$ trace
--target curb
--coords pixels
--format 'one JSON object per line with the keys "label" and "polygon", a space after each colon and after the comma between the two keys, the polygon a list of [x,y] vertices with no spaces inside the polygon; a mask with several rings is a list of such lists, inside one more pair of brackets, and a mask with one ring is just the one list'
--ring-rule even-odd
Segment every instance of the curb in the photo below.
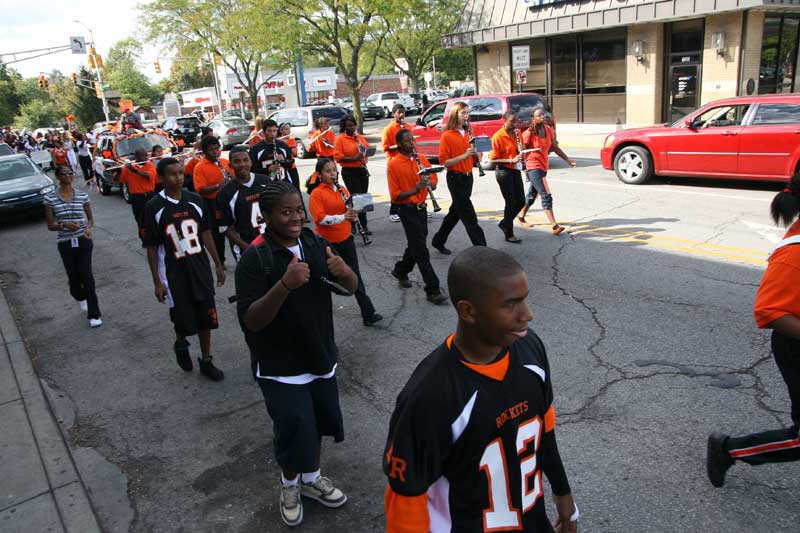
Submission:
{"label": "curb", "polygon": [[5,396],[0,404],[0,423],[4,428],[5,437],[0,437],[0,450],[5,464],[18,466],[11,474],[0,477],[0,521],[4,530],[11,531],[58,531],[82,533],[101,533],[101,527],[67,441],[57,421],[15,322],[4,293],[0,287],[0,336],[3,346],[0,352],[0,374],[5,374],[3,380]]}

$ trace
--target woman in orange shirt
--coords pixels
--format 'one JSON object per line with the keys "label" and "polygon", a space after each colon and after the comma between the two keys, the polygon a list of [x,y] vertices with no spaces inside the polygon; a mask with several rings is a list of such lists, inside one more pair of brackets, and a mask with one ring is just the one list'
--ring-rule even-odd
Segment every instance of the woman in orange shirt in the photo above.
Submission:
{"label": "woman in orange shirt", "polygon": [[278,136],[277,140],[283,141],[291,150],[291,156],[293,160],[291,167],[288,171],[288,173],[292,182],[299,191],[300,187],[299,175],[296,163],[297,155],[297,140],[292,137],[291,132],[291,124],[287,122],[279,125],[278,130]]}
{"label": "woman in orange shirt", "polygon": [[309,206],[315,225],[315,232],[326,239],[358,277],[358,284],[355,294],[356,299],[361,311],[364,326],[371,326],[382,320],[382,316],[375,312],[375,308],[366,293],[364,284],[359,270],[358,259],[354,240],[351,230],[351,222],[356,220],[357,214],[351,209],[346,207],[345,200],[350,194],[345,187],[340,186],[337,182],[337,170],[336,163],[331,159],[319,158],[316,165],[316,171],[321,183],[312,191],[309,201]]}
{"label": "woman in orange shirt", "polygon": [[[334,159],[342,167],[341,174],[347,188],[351,193],[360,194],[368,192],[370,174],[367,168],[368,159],[365,154],[369,144],[362,135],[356,133],[357,121],[353,115],[347,115],[340,121],[340,133],[334,144]],[[358,217],[366,235],[371,235],[372,231],[368,231],[366,213],[361,212]]]}
{"label": "woman in orange shirt", "polygon": [[537,194],[541,196],[542,207],[548,220],[552,225],[552,233],[557,236],[566,229],[557,223],[553,213],[552,204],[553,206],[552,195],[546,177],[549,167],[549,151],[554,151],[574,169],[577,165],[562,151],[558,147],[554,132],[550,126],[545,123],[545,111],[540,108],[534,111],[529,129],[522,133],[522,141],[525,149],[534,149],[526,154],[527,179],[530,183],[525,205],[519,214],[518,221],[523,227],[533,227],[525,219],[526,214],[535,201]]}
{"label": "woman in orange shirt", "polygon": [[323,157],[332,159],[334,155],[335,134],[329,125],[329,120],[325,117],[318,117],[315,121],[316,131],[313,138],[313,142],[310,143],[310,149],[315,153],[317,158]]}
{"label": "woman in orange shirt", "polygon": [[772,329],[771,346],[775,361],[788,389],[791,405],[792,426],[740,437],[733,437],[717,432],[710,434],[707,445],[707,473],[711,484],[719,488],[723,485],[727,470],[738,460],[753,465],[800,460],[800,285],[797,280],[800,275],[800,196],[800,172],[794,175],[786,188],[775,196],[771,204],[771,215],[776,224],[781,223],[785,226],[790,226],[782,241],[778,243],[769,258],[767,267],[756,295],[754,310],[756,325],[760,328]]}

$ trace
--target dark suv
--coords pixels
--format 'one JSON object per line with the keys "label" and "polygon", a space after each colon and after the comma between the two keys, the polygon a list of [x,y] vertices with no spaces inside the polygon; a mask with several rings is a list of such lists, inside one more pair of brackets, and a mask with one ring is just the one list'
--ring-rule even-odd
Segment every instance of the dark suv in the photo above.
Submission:
{"label": "dark suv", "polygon": [[194,116],[185,116],[183,117],[172,117],[168,118],[161,124],[160,128],[165,131],[180,145],[189,145],[194,143],[199,134],[202,125],[198,117]]}

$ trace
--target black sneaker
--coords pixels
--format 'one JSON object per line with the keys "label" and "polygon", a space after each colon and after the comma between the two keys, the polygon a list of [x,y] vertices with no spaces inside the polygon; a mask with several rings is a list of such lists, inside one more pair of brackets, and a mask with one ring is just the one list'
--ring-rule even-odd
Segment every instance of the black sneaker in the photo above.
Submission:
{"label": "black sneaker", "polygon": [[176,360],[181,369],[188,372],[193,370],[193,364],[190,356],[189,349],[190,345],[188,341],[184,341],[184,344],[179,344],[177,340],[174,344],[174,351],[176,356]]}
{"label": "black sneaker", "polygon": [[733,465],[734,461],[724,446],[729,436],[718,432],[714,432],[709,436],[707,446],[707,459],[706,463],[708,476],[712,485],[716,487],[722,487],[724,483],[727,470]]}
{"label": "black sneaker", "polygon": [[382,320],[383,319],[382,315],[378,314],[379,313],[374,313],[374,314],[368,317],[364,317],[363,320],[363,324],[366,326],[372,326],[376,324]]}
{"label": "black sneaker", "polygon": [[448,302],[448,297],[440,291],[439,292],[427,294],[426,298],[430,302],[436,305],[446,305]]}
{"label": "black sneaker", "polygon": [[439,251],[440,253],[444,255],[448,255],[452,254],[452,251],[444,246],[444,245],[437,246],[432,244],[432,247]]}
{"label": "black sneaker", "polygon": [[213,381],[220,381],[224,379],[224,373],[213,365],[213,357],[209,356],[208,360],[198,358],[199,367],[201,374],[207,377]]}
{"label": "black sneaker", "polygon": [[402,276],[393,269],[391,272],[391,274],[394,278],[398,280],[399,285],[403,288],[411,288],[412,284],[407,276]]}

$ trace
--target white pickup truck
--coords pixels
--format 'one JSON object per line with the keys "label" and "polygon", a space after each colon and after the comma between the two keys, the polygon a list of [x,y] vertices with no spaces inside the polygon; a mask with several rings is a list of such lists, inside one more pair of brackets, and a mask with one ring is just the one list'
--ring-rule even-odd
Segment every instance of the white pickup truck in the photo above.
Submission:
{"label": "white pickup truck", "polygon": [[395,104],[399,103],[403,105],[408,112],[415,109],[415,101],[410,95],[393,92],[384,92],[382,93],[374,93],[366,98],[366,102],[382,109],[385,117],[388,118],[391,116],[392,110]]}

